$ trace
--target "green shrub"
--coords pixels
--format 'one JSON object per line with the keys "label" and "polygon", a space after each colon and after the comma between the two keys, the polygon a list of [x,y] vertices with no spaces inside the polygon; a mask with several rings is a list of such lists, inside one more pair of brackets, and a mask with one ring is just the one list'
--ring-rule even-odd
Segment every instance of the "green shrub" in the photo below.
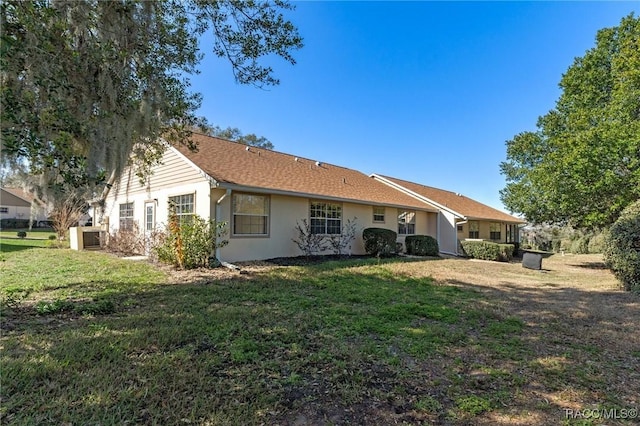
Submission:
{"label": "green shrub", "polygon": [[27,234],[25,231],[18,231],[17,233],[17,237],[22,239],[26,238]]}
{"label": "green shrub", "polygon": [[380,257],[389,256],[396,253],[396,246],[397,232],[388,229],[378,228],[367,228],[363,230],[363,238],[365,250],[368,254]]}
{"label": "green shrub", "polygon": [[55,235],[49,235],[48,238],[48,240],[52,241],[57,240],[57,236]]}
{"label": "green shrub", "polygon": [[220,239],[227,233],[226,222],[208,221],[195,214],[188,222],[180,223],[174,215],[170,220],[167,230],[153,235],[152,249],[159,261],[171,264],[182,269],[189,269],[216,266],[217,260],[211,256],[218,247],[223,247],[229,241]]}
{"label": "green shrub", "polygon": [[421,256],[438,256],[439,252],[439,248],[438,243],[436,239],[430,236],[422,235],[410,235],[405,238],[405,243],[407,254]]}
{"label": "green shrub", "polygon": [[515,245],[513,244],[498,244],[500,248],[500,260],[503,261],[507,261],[507,262],[512,260],[515,250]]}
{"label": "green shrub", "polygon": [[605,241],[605,235],[601,232],[595,235],[594,235],[589,239],[588,248],[588,253],[596,254],[603,253],[604,249]]}
{"label": "green shrub", "polygon": [[555,240],[552,240],[552,251],[556,253],[559,253],[561,250],[561,240],[557,239],[553,239]]}
{"label": "green shrub", "polygon": [[573,241],[570,248],[570,252],[576,254],[587,254],[589,251],[589,237],[584,236],[578,238]]}
{"label": "green shrub", "polygon": [[508,261],[512,259],[514,250],[514,244],[501,244],[485,241],[461,241],[464,253],[469,257],[477,259],[496,261]]}
{"label": "green shrub", "polygon": [[640,199],[627,207],[605,235],[604,254],[605,263],[613,272],[620,282],[624,289],[640,293]]}

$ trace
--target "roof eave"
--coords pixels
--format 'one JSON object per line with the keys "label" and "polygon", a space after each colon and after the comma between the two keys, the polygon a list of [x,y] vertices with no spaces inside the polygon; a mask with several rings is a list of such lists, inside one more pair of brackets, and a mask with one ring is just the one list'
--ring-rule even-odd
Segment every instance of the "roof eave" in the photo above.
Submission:
{"label": "roof eave", "polygon": [[217,182],[217,188],[226,189],[231,189],[232,191],[279,195],[331,201],[346,202],[363,205],[370,205],[390,207],[410,209],[418,209],[422,211],[433,212],[437,212],[437,209],[422,208],[418,208],[414,206],[394,203],[388,203],[368,200],[356,199],[344,197],[339,197],[322,194],[283,190],[235,184],[226,182]]}
{"label": "roof eave", "polygon": [[428,204],[432,205],[436,210],[444,210],[452,214],[460,219],[466,220],[468,218],[460,213],[448,207],[434,201],[422,195],[410,190],[407,188],[380,175],[374,173],[369,176],[395,189],[421,201]]}

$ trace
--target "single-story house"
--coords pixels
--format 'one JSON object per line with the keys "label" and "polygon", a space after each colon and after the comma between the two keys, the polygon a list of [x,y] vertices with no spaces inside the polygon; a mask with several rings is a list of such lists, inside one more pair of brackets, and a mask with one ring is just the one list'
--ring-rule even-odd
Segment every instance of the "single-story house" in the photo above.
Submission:
{"label": "single-story house", "polygon": [[29,225],[37,226],[39,223],[47,220],[47,212],[43,203],[36,199],[29,193],[20,188],[6,188],[0,188],[0,215],[1,223],[13,227],[13,223],[25,223]]}
{"label": "single-story house", "polygon": [[519,243],[519,226],[527,222],[519,218],[510,215],[460,194],[388,176],[373,174],[374,179],[437,208],[439,212],[438,219],[438,239],[441,252],[455,254],[460,254],[460,241],[467,239],[477,239],[503,243]]}
{"label": "single-story house", "polygon": [[141,231],[148,232],[165,227],[169,218],[170,204],[178,216],[198,215],[204,218],[227,222],[229,233],[227,238],[229,243],[218,252],[220,260],[228,262],[297,256],[303,254],[292,240],[297,237],[295,225],[307,219],[313,233],[326,234],[339,234],[347,220],[355,218],[358,230],[351,249],[351,254],[365,254],[361,230],[370,227],[386,228],[398,232],[398,242],[403,242],[406,235],[417,234],[437,237],[439,210],[434,206],[358,171],[319,161],[250,146],[196,133],[192,137],[199,149],[194,152],[185,147],[168,147],[162,160],[145,182],[141,182],[132,170],[127,170],[107,193],[101,222],[112,232],[136,224]]}

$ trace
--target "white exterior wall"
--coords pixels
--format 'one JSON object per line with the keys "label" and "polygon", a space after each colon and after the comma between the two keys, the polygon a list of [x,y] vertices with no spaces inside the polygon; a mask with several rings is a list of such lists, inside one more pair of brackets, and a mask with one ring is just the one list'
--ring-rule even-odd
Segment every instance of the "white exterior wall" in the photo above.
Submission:
{"label": "white exterior wall", "polygon": [[457,227],[455,219],[456,217],[451,213],[441,209],[439,216],[438,224],[439,228],[439,235],[438,240],[440,252],[451,254],[458,254],[458,240]]}
{"label": "white exterior wall", "polygon": [[133,215],[136,223],[142,232],[145,218],[145,203],[155,203],[155,229],[163,229],[168,222],[168,207],[169,197],[188,194],[194,194],[194,207],[195,213],[205,218],[212,216],[210,183],[205,176],[169,148],[164,154],[162,164],[154,169],[154,173],[148,180],[147,185],[141,185],[137,176],[130,170],[125,171],[121,179],[111,190],[106,200],[105,208],[102,219],[102,223],[108,222],[109,232],[116,232],[119,227],[119,205],[126,203],[134,203]]}

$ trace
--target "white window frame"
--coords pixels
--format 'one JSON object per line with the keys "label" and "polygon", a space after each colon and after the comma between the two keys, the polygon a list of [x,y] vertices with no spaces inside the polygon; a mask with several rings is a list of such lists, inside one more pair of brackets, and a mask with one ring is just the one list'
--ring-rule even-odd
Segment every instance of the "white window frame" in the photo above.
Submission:
{"label": "white window frame", "polygon": [[[195,215],[195,193],[188,193],[168,197],[168,202],[169,214],[175,214],[178,218],[180,224],[190,221]],[[191,205],[191,211],[184,211],[186,206]],[[192,197],[191,198],[190,202],[183,200],[187,199],[188,201],[188,197]],[[175,208],[175,211],[172,210]]]}
{"label": "white window frame", "polygon": [[[119,203],[119,230],[129,230],[129,231],[133,230],[134,224],[134,202],[130,202],[126,203]],[[125,215],[122,214],[125,213]]]}
{"label": "white window frame", "polygon": [[[385,215],[386,211],[384,206],[373,206],[373,223],[385,223]],[[375,217],[378,216],[378,218]]]}
{"label": "white window frame", "polygon": [[330,202],[328,201],[312,200],[310,203],[309,215],[311,232],[312,234],[327,235],[340,235],[342,228],[342,215],[343,207],[341,203]]}
{"label": "white window frame", "polygon": [[[232,228],[232,236],[239,237],[269,237],[270,227],[270,196],[265,194],[243,193],[233,193],[232,196],[231,206]],[[265,211],[263,214],[259,214],[246,212],[236,212],[236,201],[237,197],[244,197],[260,197],[264,198],[265,207]],[[261,217],[264,221],[264,232],[255,233],[251,232],[248,233],[236,232],[237,223],[235,218],[240,216],[253,218],[254,217]]]}
{"label": "white window frame", "polygon": [[[398,210],[398,235],[416,235],[416,217],[417,215],[415,210]],[[408,222],[406,219],[407,216],[412,216]]]}

